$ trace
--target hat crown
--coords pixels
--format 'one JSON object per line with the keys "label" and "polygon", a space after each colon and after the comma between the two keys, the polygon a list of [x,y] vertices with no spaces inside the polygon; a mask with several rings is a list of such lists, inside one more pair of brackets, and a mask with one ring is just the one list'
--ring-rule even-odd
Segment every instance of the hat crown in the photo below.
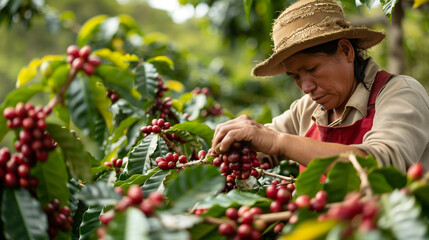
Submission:
{"label": "hat crown", "polygon": [[252,71],[253,76],[272,76],[284,73],[284,68],[282,61],[302,50],[331,41],[339,39],[356,39],[358,48],[365,49],[372,47],[382,41],[385,36],[384,33],[363,27],[351,26],[344,18],[344,14],[342,9],[335,0],[299,0],[283,11],[278,18],[274,21],[272,35],[274,45],[273,54],[267,59],[257,65]]}
{"label": "hat crown", "polygon": [[349,27],[349,25],[345,22],[343,10],[335,1],[329,0],[301,0],[294,3],[283,12],[280,15],[274,22],[272,36],[274,44],[274,52],[279,51],[284,48],[302,41],[310,37],[320,36]]}

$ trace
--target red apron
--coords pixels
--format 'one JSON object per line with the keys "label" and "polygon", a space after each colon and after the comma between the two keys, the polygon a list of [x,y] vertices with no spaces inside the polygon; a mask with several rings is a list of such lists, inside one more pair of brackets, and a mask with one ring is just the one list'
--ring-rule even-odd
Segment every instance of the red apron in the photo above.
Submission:
{"label": "red apron", "polygon": [[[375,115],[375,109],[374,107],[376,98],[381,88],[385,85],[392,75],[384,71],[379,71],[376,75],[372,88],[368,103],[367,116],[357,121],[351,125],[347,126],[333,127],[323,126],[319,125],[315,122],[308,131],[305,136],[314,139],[324,142],[340,143],[348,145],[353,144],[358,144],[362,143],[363,138],[364,134],[368,132],[372,128],[374,115]],[[300,164],[299,167],[300,172],[304,170],[306,167]],[[322,176],[321,182],[325,182],[325,176]]]}

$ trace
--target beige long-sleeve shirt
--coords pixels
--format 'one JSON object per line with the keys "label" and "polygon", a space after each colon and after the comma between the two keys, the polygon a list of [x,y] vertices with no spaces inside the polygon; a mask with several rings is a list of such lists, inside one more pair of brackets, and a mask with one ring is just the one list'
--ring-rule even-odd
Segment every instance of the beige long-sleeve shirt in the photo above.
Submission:
{"label": "beige long-sleeve shirt", "polygon": [[[392,165],[404,172],[411,165],[416,162],[422,162],[425,171],[429,171],[429,99],[428,94],[422,85],[417,81],[409,76],[400,75],[392,77],[378,95],[376,99],[374,116],[372,129],[364,135],[362,144],[353,145],[373,156],[378,161],[380,166]],[[267,126],[281,132],[298,135],[303,137],[316,120],[321,125],[334,127],[351,125],[356,121],[363,118],[367,115],[367,106],[370,93],[361,82],[349,100],[341,117],[332,123],[328,123],[328,111],[316,111],[319,105],[306,95],[292,103],[290,109],[275,118]],[[378,68],[377,64],[371,58],[366,66],[364,83],[371,90]]]}

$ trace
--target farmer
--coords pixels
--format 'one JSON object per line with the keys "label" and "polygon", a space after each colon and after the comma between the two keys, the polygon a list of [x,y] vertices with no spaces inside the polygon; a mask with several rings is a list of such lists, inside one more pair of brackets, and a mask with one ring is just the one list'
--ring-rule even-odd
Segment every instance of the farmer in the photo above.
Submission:
{"label": "farmer", "polygon": [[423,86],[417,81],[409,76],[393,75],[379,69],[373,58],[364,58],[364,51],[382,41],[385,34],[363,27],[354,27],[345,21],[342,9],[336,2],[329,0],[301,0],[291,5],[274,21],[272,35],[274,43],[274,53],[267,59],[256,66],[251,73],[255,76],[272,76],[280,74],[286,74],[295,80],[296,85],[305,95],[292,103],[289,110],[274,118],[270,124],[262,125],[247,116],[242,116],[218,125],[213,138],[213,148],[220,144],[220,151],[226,151],[234,141],[249,141],[255,150],[273,156],[282,155],[299,163],[301,169],[316,157],[328,157],[351,151],[362,156],[371,155],[378,161],[380,166],[392,165],[404,172],[414,163],[419,162],[423,164],[425,171],[429,171],[429,97]]}

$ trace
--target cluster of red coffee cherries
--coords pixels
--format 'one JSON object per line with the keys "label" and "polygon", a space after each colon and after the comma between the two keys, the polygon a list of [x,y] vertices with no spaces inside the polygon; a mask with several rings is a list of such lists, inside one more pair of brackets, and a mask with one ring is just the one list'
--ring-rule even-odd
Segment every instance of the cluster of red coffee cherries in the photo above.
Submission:
{"label": "cluster of red coffee cherries", "polygon": [[345,237],[349,236],[353,231],[353,229],[357,227],[358,231],[363,232],[367,232],[375,228],[376,228],[376,216],[378,212],[378,205],[377,201],[373,199],[363,201],[361,194],[356,192],[352,192],[347,194],[343,201],[335,204],[330,207],[327,213],[321,214],[318,218],[319,221],[330,219],[337,219],[344,222],[348,224],[348,227],[344,229],[343,236]]}
{"label": "cluster of red coffee cherries", "polygon": [[[125,211],[128,207],[135,207],[141,210],[145,215],[149,217],[153,215],[157,207],[160,207],[163,203],[164,197],[161,193],[157,192],[152,192],[145,198],[140,186],[138,185],[131,185],[128,190],[127,194],[122,197],[116,205],[115,208],[105,213],[100,215],[100,220],[103,225],[108,226],[110,222],[114,219],[115,213],[116,211],[121,212]],[[104,227],[100,227],[97,231],[98,239],[105,239],[106,230]]]}
{"label": "cluster of red coffee cherries", "polygon": [[25,104],[19,101],[15,108],[11,107],[5,108],[3,114],[7,121],[7,126],[12,129],[18,129],[22,127],[18,135],[18,141],[15,142],[15,149],[21,153],[30,166],[34,166],[37,161],[44,162],[48,159],[48,152],[53,150],[58,145],[53,140],[49,133],[45,130],[46,126],[45,117],[53,110],[49,108],[43,108],[40,106],[35,107],[30,103]]}
{"label": "cluster of red coffee cherries", "polygon": [[160,118],[162,118],[166,119],[173,114],[172,113],[170,109],[171,109],[172,105],[172,98],[170,97],[166,97],[163,101],[164,93],[164,92],[169,90],[167,86],[165,85],[164,84],[162,79],[161,76],[158,76],[157,92],[156,93],[154,105],[152,106],[152,110],[153,114],[159,113]]}
{"label": "cluster of red coffee cherries", "polygon": [[16,187],[21,187],[26,188],[30,190],[34,190],[38,186],[39,182],[37,178],[30,175],[31,168],[28,162],[28,158],[24,158],[21,153],[17,153],[11,154],[9,150],[5,147],[0,150],[0,181],[3,181],[7,187],[13,188]]}
{"label": "cluster of red coffee cherries", "polygon": [[72,226],[74,221],[71,215],[71,211],[69,207],[65,206],[61,207],[60,205],[60,201],[58,199],[54,199],[46,205],[43,210],[46,214],[48,218],[48,222],[49,226],[48,228],[48,232],[50,239],[55,239],[55,237],[58,233],[58,231],[67,232],[71,229]]}
{"label": "cluster of red coffee cherries", "polygon": [[95,73],[95,68],[101,64],[101,59],[97,56],[90,56],[91,50],[91,48],[87,45],[80,48],[78,46],[74,45],[70,45],[67,49],[67,61],[76,71],[82,69],[87,75],[91,75]]}
{"label": "cluster of red coffee cherries", "polygon": [[158,119],[153,119],[151,123],[153,125],[144,126],[140,128],[141,133],[143,133],[145,137],[152,133],[153,133],[157,134],[162,132],[163,129],[166,130],[170,128],[171,127],[171,123],[169,122],[167,122],[162,118]]}
{"label": "cluster of red coffee cherries", "polygon": [[201,114],[204,118],[205,117],[209,115],[215,116],[222,115],[223,113],[223,112],[222,108],[220,104],[216,104],[212,107],[207,107],[207,110],[202,110]]}
{"label": "cluster of red coffee cherries", "polygon": [[183,164],[188,162],[188,160],[186,156],[184,155],[180,155],[180,156],[176,153],[167,153],[165,157],[158,157],[156,158],[156,162],[159,168],[164,169],[162,170],[168,169],[172,169],[176,167],[177,162],[179,162]]}
{"label": "cluster of red coffee cherries", "polygon": [[0,179],[3,180],[8,187],[23,187],[31,190],[38,186],[38,179],[34,177],[30,176],[30,169],[36,165],[37,161],[44,162],[48,159],[48,153],[54,149],[57,145],[45,129],[46,127],[45,117],[53,110],[49,108],[43,108],[39,106],[35,107],[30,103],[25,104],[21,102],[14,107],[8,107],[4,109],[3,114],[7,121],[8,128],[19,130],[18,135],[18,139],[15,143],[15,150],[19,152],[11,154],[8,148],[2,148],[0,151]]}
{"label": "cluster of red coffee cherries", "polygon": [[192,93],[197,95],[198,94],[203,94],[207,96],[210,96],[211,94],[210,89],[206,87],[200,88],[201,87],[197,87],[195,88],[191,91]]}
{"label": "cluster of red coffee cherries", "polygon": [[104,162],[104,164],[106,167],[113,168],[116,170],[120,170],[121,166],[122,168],[123,163],[123,159],[119,158],[118,159],[116,158],[112,158],[110,161],[106,162]]}
{"label": "cluster of red coffee cherries", "polygon": [[113,102],[111,103],[115,103],[119,98],[119,93],[112,89],[108,90],[106,93],[106,97],[111,98],[109,99]]}
{"label": "cluster of red coffee cherries", "polygon": [[325,207],[328,200],[328,196],[325,191],[321,190],[316,193],[315,197],[311,198],[305,194],[298,196],[295,201],[291,201],[295,187],[294,183],[287,183],[284,179],[280,184],[278,180],[274,180],[271,185],[267,187],[266,192],[267,197],[274,200],[270,205],[270,212],[280,212],[286,210],[294,212],[298,209],[302,209],[307,208],[314,211],[322,211]]}
{"label": "cluster of red coffee cherries", "polygon": [[220,171],[222,172],[222,176],[226,177],[226,182],[225,191],[227,192],[234,188],[235,188],[235,179],[240,180],[245,180],[252,176],[259,178],[261,174],[255,168],[260,167],[260,162],[255,151],[251,150],[250,146],[245,142],[234,142],[229,150],[225,153],[218,154],[211,150],[210,154],[215,158],[212,162],[214,166],[220,167]]}
{"label": "cluster of red coffee cherries", "polygon": [[262,208],[256,207],[243,206],[238,209],[234,208],[228,208],[225,212],[225,216],[229,219],[235,222],[235,226],[229,223],[223,223],[218,226],[218,231],[221,235],[225,236],[232,237],[232,239],[249,239],[256,240],[261,239],[262,233],[266,228],[267,224],[263,220],[257,219],[257,215],[263,214]]}

